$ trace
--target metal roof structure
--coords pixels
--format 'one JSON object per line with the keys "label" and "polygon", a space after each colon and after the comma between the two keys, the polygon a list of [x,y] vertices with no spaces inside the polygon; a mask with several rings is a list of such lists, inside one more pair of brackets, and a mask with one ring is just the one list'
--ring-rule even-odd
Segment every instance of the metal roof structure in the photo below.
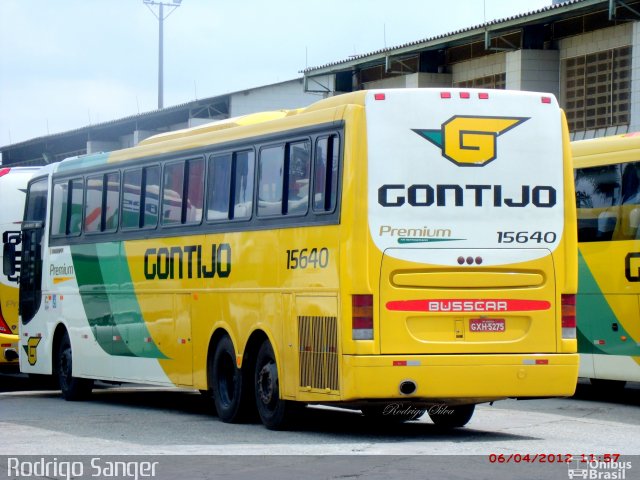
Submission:
{"label": "metal roof structure", "polygon": [[616,20],[619,16],[623,22],[630,18],[623,13],[629,10],[636,12],[621,0],[569,0],[554,4],[532,11],[501,19],[494,20],[466,28],[439,35],[418,40],[392,47],[388,47],[364,54],[355,55],[345,59],[314,67],[307,68],[301,71],[306,77],[318,76],[378,64],[385,61],[389,57],[399,57],[425,50],[436,50],[464,44],[484,38],[486,50],[497,49],[491,46],[491,40],[507,32],[533,25],[544,24],[551,21],[555,22],[597,11],[608,11],[610,19]]}

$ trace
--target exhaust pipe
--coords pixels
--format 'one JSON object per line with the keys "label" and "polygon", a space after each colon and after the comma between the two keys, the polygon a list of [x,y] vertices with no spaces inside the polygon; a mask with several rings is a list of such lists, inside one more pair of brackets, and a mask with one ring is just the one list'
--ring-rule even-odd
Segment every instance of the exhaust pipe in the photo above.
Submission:
{"label": "exhaust pipe", "polygon": [[417,390],[417,386],[415,382],[411,380],[405,380],[400,383],[399,388],[400,393],[404,395],[409,395],[413,394]]}
{"label": "exhaust pipe", "polygon": [[4,356],[5,360],[10,361],[10,362],[18,359],[19,358],[18,353],[15,349],[11,348],[7,348],[4,352]]}

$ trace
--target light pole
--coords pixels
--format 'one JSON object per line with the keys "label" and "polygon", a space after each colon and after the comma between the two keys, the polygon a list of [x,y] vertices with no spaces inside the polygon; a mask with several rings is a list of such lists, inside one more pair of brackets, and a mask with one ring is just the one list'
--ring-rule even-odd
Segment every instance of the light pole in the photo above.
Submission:
{"label": "light pole", "polygon": [[[158,65],[158,109],[163,109],[163,22],[175,9],[181,5],[182,0],[169,0],[165,1],[159,0],[143,0],[143,2],[158,20],[159,22],[159,42]],[[165,15],[164,10],[165,5],[172,8]],[[153,7],[158,5],[158,11],[157,15]]]}

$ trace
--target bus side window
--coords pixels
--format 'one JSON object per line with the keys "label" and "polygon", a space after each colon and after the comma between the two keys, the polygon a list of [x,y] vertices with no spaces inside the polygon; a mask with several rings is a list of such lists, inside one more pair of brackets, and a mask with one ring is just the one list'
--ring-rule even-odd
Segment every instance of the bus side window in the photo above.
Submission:
{"label": "bus side window", "polygon": [[141,201],[141,211],[140,228],[153,228],[157,226],[158,222],[160,187],[160,166],[151,166],[143,168],[143,173],[141,191],[143,195]]}
{"label": "bus side window", "polygon": [[258,216],[272,216],[282,214],[283,187],[284,177],[284,145],[278,145],[260,149],[258,177]]}
{"label": "bus side window", "polygon": [[66,235],[67,229],[68,207],[68,185],[69,187],[68,181],[54,183],[53,188],[52,218],[51,223],[51,235],[55,236],[62,235]]}
{"label": "bus side window", "polygon": [[163,225],[173,225],[181,223],[182,211],[182,199],[184,184],[184,162],[180,162],[165,165],[163,181],[162,222]]}
{"label": "bus side window", "polygon": [[123,229],[136,228],[140,228],[140,213],[141,201],[142,179],[142,169],[136,169],[124,171],[123,176],[122,214],[121,219],[121,226]]}
{"label": "bus side window", "polygon": [[183,214],[182,223],[198,223],[202,222],[204,198],[204,159],[193,159],[186,162],[186,167],[185,178],[187,182],[185,189],[185,197],[183,207]]}
{"label": "bus side window", "polygon": [[286,213],[290,215],[303,215],[307,213],[308,207],[310,175],[310,163],[311,149],[309,141],[287,144],[288,152],[287,210]]}
{"label": "bus side window", "polygon": [[105,189],[103,202],[104,206],[103,219],[103,231],[114,231],[117,229],[119,217],[120,182],[120,176],[119,172],[113,172],[105,175]]}
{"label": "bus side window", "polygon": [[69,221],[67,229],[67,235],[79,235],[82,227],[83,207],[83,179],[75,179],[70,181],[70,198]]}
{"label": "bus side window", "polygon": [[339,140],[337,135],[331,135],[327,137],[321,137],[317,139],[316,146],[314,164],[313,208],[316,213],[333,212],[337,202],[337,186],[339,161]]}
{"label": "bus side window", "polygon": [[605,241],[614,239],[614,234],[619,228],[621,189],[620,171],[617,165],[610,165],[602,167],[595,167],[576,170],[576,197],[578,216],[578,237],[580,242]]}
{"label": "bus side window", "polygon": [[255,156],[252,150],[236,152],[233,155],[232,177],[231,181],[232,190],[231,195],[233,199],[233,208],[230,219],[247,219],[251,218],[253,206],[254,184]]}
{"label": "bus side window", "polygon": [[207,220],[212,221],[227,220],[229,216],[231,181],[232,154],[224,154],[210,157],[209,162],[207,185],[208,196],[207,203]]}
{"label": "bus side window", "polygon": [[90,233],[100,232],[101,230],[102,207],[103,191],[103,175],[93,176],[87,177],[86,186],[85,211],[84,216],[84,231]]}
{"label": "bus side window", "polygon": [[622,166],[622,230],[621,235],[622,239],[636,239],[640,233],[640,162],[630,162]]}

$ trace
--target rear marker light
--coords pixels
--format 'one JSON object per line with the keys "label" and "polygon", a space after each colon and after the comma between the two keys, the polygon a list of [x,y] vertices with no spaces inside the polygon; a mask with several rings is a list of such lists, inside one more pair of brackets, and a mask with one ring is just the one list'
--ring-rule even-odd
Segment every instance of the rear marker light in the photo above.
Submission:
{"label": "rear marker light", "polygon": [[384,100],[386,99],[386,95],[383,93],[378,93],[374,94],[374,99],[377,100]]}
{"label": "rear marker light", "polygon": [[412,360],[406,361],[399,360],[401,361],[393,361],[392,365],[395,366],[421,366],[421,361],[417,360]]}
{"label": "rear marker light", "polygon": [[370,295],[352,295],[352,338],[355,340],[373,340],[373,295]]}
{"label": "rear marker light", "polygon": [[546,104],[550,104],[551,102],[551,97],[542,97],[541,100],[542,103]]}
{"label": "rear marker light", "polygon": [[1,177],[9,173],[10,172],[10,168],[0,168],[0,177]]}
{"label": "rear marker light", "polygon": [[479,99],[489,99],[489,94],[487,93],[479,93],[478,96]]}
{"label": "rear marker light", "polygon": [[451,97],[451,93],[449,92],[441,92],[440,95],[441,99],[450,99]]}
{"label": "rear marker light", "polygon": [[547,365],[549,364],[549,360],[547,359],[524,359],[522,363],[525,365]]}
{"label": "rear marker light", "polygon": [[470,93],[468,92],[460,92],[460,98],[465,99],[469,99],[470,97]]}
{"label": "rear marker light", "polygon": [[561,297],[561,304],[562,316],[561,320],[562,328],[562,339],[576,339],[576,294],[563,294]]}
{"label": "rear marker light", "polygon": [[11,330],[8,325],[3,316],[0,308],[0,333],[5,334],[12,334]]}

